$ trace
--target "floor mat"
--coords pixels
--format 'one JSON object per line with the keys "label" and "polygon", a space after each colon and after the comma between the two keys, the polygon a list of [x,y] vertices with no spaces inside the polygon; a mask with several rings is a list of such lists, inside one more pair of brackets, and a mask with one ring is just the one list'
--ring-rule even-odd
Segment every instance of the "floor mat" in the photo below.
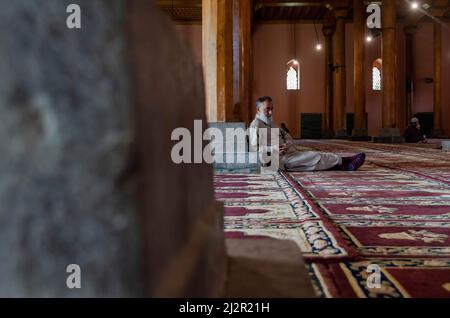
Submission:
{"label": "floor mat", "polygon": [[[412,145],[390,145],[332,140],[302,140],[299,147],[344,155],[365,152],[367,156],[366,163],[356,172],[329,171],[321,172],[281,173],[272,176],[249,174],[243,175],[221,174],[215,176],[216,196],[225,203],[225,228],[227,237],[268,237],[294,240],[303,252],[317,294],[323,297],[450,297],[450,155],[440,150],[428,148],[419,148]],[[373,274],[377,274],[376,287],[370,285]]]}
{"label": "floor mat", "polygon": [[216,174],[215,179],[216,198],[224,202],[225,210],[225,225],[226,237],[233,238],[265,238],[286,239],[296,242],[302,252],[305,259],[317,260],[344,259],[354,255],[354,251],[342,237],[342,236],[334,226],[294,182],[281,173],[271,175],[233,174]]}
{"label": "floor mat", "polygon": [[[312,263],[308,265],[315,290],[320,296],[331,298],[339,297],[352,298],[405,298],[416,297],[420,298],[431,297],[437,297],[442,298],[449,297],[450,289],[450,278],[449,274],[450,260],[396,259],[391,260],[370,259],[361,261],[332,263]],[[380,279],[371,285],[366,282],[371,279],[370,275],[379,274]],[[374,269],[378,268],[378,274]]]}

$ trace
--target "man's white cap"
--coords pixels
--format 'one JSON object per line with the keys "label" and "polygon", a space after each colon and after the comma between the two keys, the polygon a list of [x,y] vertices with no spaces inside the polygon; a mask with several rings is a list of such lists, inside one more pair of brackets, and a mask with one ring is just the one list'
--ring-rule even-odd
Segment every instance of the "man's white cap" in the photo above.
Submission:
{"label": "man's white cap", "polygon": [[417,123],[419,121],[418,118],[414,117],[411,119],[411,123]]}

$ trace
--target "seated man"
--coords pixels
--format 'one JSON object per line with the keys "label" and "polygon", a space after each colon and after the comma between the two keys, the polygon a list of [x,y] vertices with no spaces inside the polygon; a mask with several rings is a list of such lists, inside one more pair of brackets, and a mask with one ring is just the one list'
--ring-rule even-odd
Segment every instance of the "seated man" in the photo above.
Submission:
{"label": "seated man", "polygon": [[[355,171],[365,162],[365,153],[360,153],[351,157],[344,157],[331,153],[321,153],[313,151],[301,151],[297,149],[291,136],[284,130],[280,129],[279,146],[271,146],[271,151],[279,154],[280,169],[287,171],[305,171],[334,170]],[[277,128],[272,122],[273,105],[271,97],[267,96],[263,96],[256,101],[257,113],[254,120],[250,125],[250,150],[255,151],[261,150],[258,148],[259,142],[259,129],[264,128]]]}
{"label": "seated man", "polygon": [[425,143],[427,142],[425,138],[422,134],[420,130],[420,124],[418,118],[413,118],[412,117],[411,122],[410,124],[407,128],[404,133],[405,142],[410,143]]}

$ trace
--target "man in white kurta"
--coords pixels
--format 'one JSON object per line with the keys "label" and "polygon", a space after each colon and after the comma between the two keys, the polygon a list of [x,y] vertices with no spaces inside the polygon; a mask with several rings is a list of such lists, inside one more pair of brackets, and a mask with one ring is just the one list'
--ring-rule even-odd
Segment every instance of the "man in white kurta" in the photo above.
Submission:
{"label": "man in white kurta", "polygon": [[[294,172],[301,171],[312,171],[336,169],[337,170],[357,170],[363,163],[365,158],[365,154],[359,154],[353,157],[344,158],[345,163],[341,156],[331,153],[324,153],[312,151],[299,150],[294,143],[293,139],[285,130],[280,129],[278,145],[269,146],[274,142],[268,141],[268,147],[260,148],[259,137],[261,128],[266,128],[269,132],[269,128],[278,128],[272,122],[272,116],[273,108],[272,99],[268,96],[263,96],[258,99],[257,103],[257,113],[249,128],[249,137],[250,151],[270,151],[274,155],[279,155],[279,166],[281,170]],[[354,165],[349,167],[348,163],[354,162],[357,158],[359,161]]]}

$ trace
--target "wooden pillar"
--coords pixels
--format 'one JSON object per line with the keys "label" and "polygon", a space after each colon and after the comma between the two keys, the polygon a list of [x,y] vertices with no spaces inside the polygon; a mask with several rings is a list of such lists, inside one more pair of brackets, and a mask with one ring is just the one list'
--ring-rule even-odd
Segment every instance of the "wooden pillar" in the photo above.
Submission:
{"label": "wooden pillar", "polygon": [[206,98],[206,108],[207,118],[209,122],[221,122],[233,120],[233,62],[233,2],[228,0],[202,0],[202,7],[203,65],[204,79]]}
{"label": "wooden pillar", "polygon": [[342,10],[335,13],[336,17],[336,27],[334,35],[333,62],[333,68],[334,72],[333,77],[333,127],[335,138],[347,138],[345,117],[346,109],[346,80],[345,57],[345,23],[344,18],[347,12]]}
{"label": "wooden pillar", "polygon": [[366,137],[367,133],[365,119],[365,79],[364,75],[365,59],[365,48],[364,44],[365,26],[365,7],[363,1],[359,0],[353,0],[354,19],[353,24],[354,50],[354,128],[352,134],[352,139],[358,139]]}
{"label": "wooden pillar", "polygon": [[442,47],[442,28],[440,22],[434,22],[434,82],[433,101],[433,105],[434,125],[432,133],[434,137],[438,137],[443,135],[442,126],[441,100],[441,69]]}
{"label": "wooden pillar", "polygon": [[332,127],[333,99],[333,83],[332,68],[333,62],[332,37],[334,30],[334,25],[324,25],[322,30],[325,38],[325,96],[324,119],[324,123],[323,138],[332,138],[333,134],[332,131]]}
{"label": "wooden pillar", "polygon": [[237,121],[241,121],[241,107],[240,84],[240,60],[241,62],[240,55],[240,5],[239,0],[228,0],[232,1],[232,5],[233,19],[232,17],[233,30],[232,34],[233,42],[233,112],[232,117]]}
{"label": "wooden pillar", "polygon": [[405,74],[406,94],[406,98],[405,113],[402,119],[404,121],[404,125],[407,126],[412,116],[413,95],[414,91],[414,53],[414,34],[416,30],[416,25],[409,25],[404,27],[405,41]]}
{"label": "wooden pillar", "polygon": [[[119,123],[102,127],[101,131],[118,137],[131,135],[135,136],[133,147],[119,147],[118,154],[131,151],[133,155],[127,159],[114,156],[114,164],[121,163],[124,170],[119,184],[115,176],[111,183],[121,193],[118,186],[133,187],[133,200],[128,192],[119,196],[116,191],[112,192],[106,178],[102,176],[100,185],[108,186],[106,195],[112,195],[121,202],[131,202],[137,211],[134,223],[140,225],[141,239],[138,243],[143,252],[143,260],[138,268],[142,268],[143,274],[137,277],[148,292],[144,297],[218,297],[222,294],[224,282],[227,278],[226,254],[222,227],[223,207],[215,201],[213,192],[212,167],[195,154],[186,161],[200,162],[195,164],[177,164],[169,157],[174,144],[170,139],[162,136],[170,136],[176,127],[184,127],[195,134],[204,132],[205,126],[198,131],[194,119],[206,119],[202,75],[187,47],[182,44],[175,31],[174,26],[152,2],[147,0],[128,0],[128,11],[126,15],[130,71],[126,67],[122,70],[133,75],[128,86],[133,88],[128,111],[133,111],[133,130],[127,131],[123,129],[124,113],[118,112],[125,107],[112,108],[116,103],[110,106],[122,122],[105,118],[105,123]],[[80,48],[85,44],[98,43],[96,54],[100,55],[106,52],[111,41],[125,41],[117,37],[125,26],[118,25],[112,30],[109,24],[99,26],[103,33],[93,33],[93,37],[78,36],[82,42]],[[96,5],[91,8],[92,20],[123,21],[125,16],[117,15],[121,10],[107,10],[103,13],[118,12],[113,16],[98,15],[98,3],[106,5],[107,1],[95,1]],[[114,55],[108,55],[108,59],[101,61],[101,71],[92,70],[100,75],[117,78],[117,64],[111,69],[105,68],[110,60],[125,64]],[[128,215],[127,204],[115,204],[111,206],[98,205],[111,213]],[[134,239],[127,243],[118,245],[118,249],[135,248],[130,244]],[[103,202],[103,192],[101,197],[89,198],[89,202]],[[104,295],[105,281],[102,277],[102,284],[96,289]],[[74,45],[75,50],[68,55],[78,57],[75,53],[83,51]],[[201,149],[202,143],[194,142],[194,149]],[[165,180],[184,180],[169,185]],[[121,137],[112,145],[120,145],[124,141]],[[105,130],[111,127],[121,127],[119,131]],[[158,111],[154,113],[152,105],[160,105]],[[114,93],[117,101],[127,101]],[[110,102],[108,98],[100,102],[101,110],[105,102]],[[110,135],[94,135],[101,140]],[[158,151],[153,149],[148,145],[158,145]],[[109,167],[111,162],[101,153]],[[88,32],[96,32],[93,24]],[[97,211],[86,205],[90,213]],[[96,187],[96,192],[101,190],[96,183],[92,182]],[[134,259],[120,257],[126,262]],[[83,91],[91,82],[82,85]],[[117,259],[118,254],[106,259]],[[100,88],[99,84],[94,84],[92,88]],[[64,69],[69,64],[63,60]],[[119,277],[129,276],[129,271]],[[137,232],[130,228],[127,233]],[[118,290],[115,283],[112,290]],[[96,97],[104,99],[104,94]],[[114,291],[113,296],[121,295]],[[83,6],[93,2],[86,1]],[[107,90],[106,97],[112,93]],[[117,85],[120,91],[123,85]],[[106,90],[100,89],[99,94]]]}
{"label": "wooden pillar", "polygon": [[382,70],[382,127],[378,141],[383,142],[400,142],[403,140],[400,136],[400,132],[396,124],[396,114],[397,110],[396,99],[397,90],[396,77],[396,45],[396,16],[395,1],[389,0],[383,0],[382,5],[382,59],[383,63]]}
{"label": "wooden pillar", "polygon": [[240,63],[239,67],[240,75],[240,90],[241,120],[242,120],[248,123],[252,120],[252,106],[253,104],[251,95],[252,68],[252,32],[253,10],[253,0],[239,0],[239,4],[240,8],[239,13],[239,22],[240,28],[239,32],[240,44]]}

